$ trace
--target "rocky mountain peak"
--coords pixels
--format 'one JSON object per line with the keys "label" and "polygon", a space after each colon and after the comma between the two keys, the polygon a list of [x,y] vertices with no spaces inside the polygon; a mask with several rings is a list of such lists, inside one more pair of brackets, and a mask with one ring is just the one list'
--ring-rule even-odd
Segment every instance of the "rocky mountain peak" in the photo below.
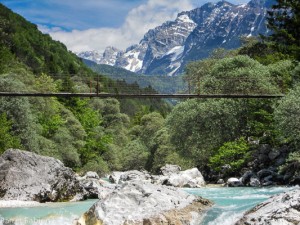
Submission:
{"label": "rocky mountain peak", "polygon": [[[133,72],[148,74],[166,74],[171,76],[181,73],[188,62],[201,59],[207,57],[214,48],[221,48],[232,49],[240,46],[240,36],[255,36],[259,34],[267,34],[266,22],[267,6],[269,7],[274,0],[251,0],[248,4],[236,5],[224,0],[217,3],[207,3],[200,7],[189,11],[180,12],[174,21],[168,21],[157,27],[148,31],[139,43],[129,47],[123,52],[111,47],[106,49],[101,59],[96,63],[102,63],[116,66],[124,68]],[[80,54],[79,56],[86,56],[86,54]]]}

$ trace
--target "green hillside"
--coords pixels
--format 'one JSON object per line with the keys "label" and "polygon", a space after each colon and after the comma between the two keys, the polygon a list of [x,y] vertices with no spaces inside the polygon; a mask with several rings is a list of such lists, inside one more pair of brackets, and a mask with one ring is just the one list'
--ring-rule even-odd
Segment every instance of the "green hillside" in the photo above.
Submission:
{"label": "green hillside", "polygon": [[103,64],[97,64],[89,60],[83,59],[83,62],[90,68],[94,71],[102,74],[106,76],[115,80],[124,80],[128,83],[137,83],[141,87],[145,88],[150,86],[154,89],[159,93],[170,94],[177,93],[181,93],[187,90],[187,84],[183,80],[183,76],[176,76],[172,77],[168,76],[158,76],[152,75],[150,76],[139,74],[134,73],[125,69]]}
{"label": "green hillside", "polygon": [[[216,182],[219,178],[241,177],[246,170],[256,173],[262,169],[271,169],[280,177],[288,179],[274,180],[272,184],[295,184],[299,182],[300,166],[300,100],[300,84],[299,43],[297,29],[300,8],[281,1],[276,15],[272,16],[271,25],[275,27],[273,36],[259,40],[252,38],[244,38],[242,48],[230,51],[218,48],[209,58],[193,62],[187,66],[184,79],[189,81],[191,91],[204,94],[238,94],[284,94],[283,99],[189,99],[176,105],[171,111],[166,103],[157,99],[134,100],[62,98],[18,98],[0,97],[0,153],[9,148],[20,148],[61,159],[66,165],[82,172],[92,170],[104,174],[111,170],[146,169],[153,172],[158,172],[160,167],[166,164],[179,164],[183,169],[197,167],[202,171],[207,181]],[[177,83],[168,78],[156,77],[154,81],[142,76],[108,66],[94,66],[95,71],[101,70],[103,75],[99,75],[90,69],[63,45],[38,31],[36,27],[0,4],[0,91],[58,92],[62,91],[79,92],[96,91],[95,80],[99,78],[101,91],[121,92],[125,91],[146,93],[166,90],[172,92]],[[286,4],[294,9],[290,19],[281,23],[272,22],[281,19],[281,12],[285,13]],[[141,84],[146,87],[141,89],[136,78],[143,77]],[[291,31],[291,21],[296,23]],[[108,74],[116,80],[103,76]]]}
{"label": "green hillside", "polygon": [[[123,157],[126,152],[126,146],[131,142],[129,128],[139,123],[144,114],[154,112],[165,115],[170,109],[169,104],[157,99],[134,100],[98,99],[89,99],[69,98],[65,99],[49,98],[30,98],[22,97],[16,98],[0,97],[0,149],[0,153],[11,147],[16,147],[61,159],[66,165],[78,170],[83,171],[94,169],[101,174],[113,169],[121,169],[127,166],[128,162],[123,161]],[[74,54],[67,50],[66,46],[57,41],[53,41],[49,35],[41,33],[34,24],[27,21],[1,4],[0,6],[0,91],[47,92],[59,92],[63,91],[76,92],[85,92],[96,91],[96,85],[95,81],[99,76],[101,91],[113,90],[117,92],[123,92],[127,90],[140,93],[156,93],[151,87],[141,88],[135,84],[128,84],[123,81],[115,81],[92,71]]]}

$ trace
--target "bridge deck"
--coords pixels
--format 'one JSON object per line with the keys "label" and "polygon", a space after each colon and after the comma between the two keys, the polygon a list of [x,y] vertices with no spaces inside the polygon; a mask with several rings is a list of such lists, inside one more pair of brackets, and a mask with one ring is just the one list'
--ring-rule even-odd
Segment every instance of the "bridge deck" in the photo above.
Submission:
{"label": "bridge deck", "polygon": [[261,94],[206,94],[134,94],[100,93],[32,93],[12,92],[0,92],[0,97],[66,97],[64,98],[72,97],[101,98],[172,98],[176,99],[193,98],[245,98],[261,98],[265,99],[276,98],[280,98],[285,96],[280,94],[275,95],[265,94],[267,95]]}

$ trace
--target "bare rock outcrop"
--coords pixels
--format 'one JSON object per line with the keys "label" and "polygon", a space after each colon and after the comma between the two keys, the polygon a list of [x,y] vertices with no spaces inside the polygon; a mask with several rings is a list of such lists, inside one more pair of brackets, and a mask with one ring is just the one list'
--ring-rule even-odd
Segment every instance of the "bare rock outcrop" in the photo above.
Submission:
{"label": "bare rock outcrop", "polygon": [[192,195],[173,187],[168,187],[160,185],[155,185],[148,182],[134,181],[125,183],[113,192],[92,206],[91,209],[82,216],[77,223],[77,225],[93,225],[97,224],[110,225],[128,225],[157,224],[166,225],[172,223],[172,224],[185,225],[198,221],[205,209],[211,206],[211,202],[203,198]]}
{"label": "bare rock outcrop", "polygon": [[295,190],[280,194],[274,196],[250,210],[250,211],[246,212],[242,219],[241,219],[234,225],[269,225],[267,224],[274,225],[300,225],[300,189]]}
{"label": "bare rock outcrop", "polygon": [[194,168],[187,170],[183,171],[177,170],[170,170],[164,174],[167,174],[162,176],[157,177],[156,182],[157,183],[169,186],[180,187],[194,188],[198,188],[203,186],[206,184],[204,179],[200,171],[196,168]]}
{"label": "bare rock outcrop", "polygon": [[61,161],[50,157],[41,156],[31,152],[13,149],[9,149],[0,156],[0,200],[7,200],[36,201],[38,202],[61,201],[71,200],[74,198],[81,201],[85,197],[85,193],[72,169],[65,167]]}

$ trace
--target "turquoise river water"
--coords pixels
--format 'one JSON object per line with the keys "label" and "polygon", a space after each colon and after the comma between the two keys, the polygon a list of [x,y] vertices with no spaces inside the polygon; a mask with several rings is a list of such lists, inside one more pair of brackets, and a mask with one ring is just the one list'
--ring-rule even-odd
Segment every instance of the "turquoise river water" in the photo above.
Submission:
{"label": "turquoise river water", "polygon": [[[247,210],[265,200],[271,196],[288,190],[295,189],[295,187],[291,188],[283,187],[257,188],[226,188],[210,188],[188,189],[183,189],[192,194],[198,195],[212,200],[215,204],[205,215],[203,219],[198,225],[233,225],[236,220]],[[0,208],[0,225],[3,225],[4,219],[8,221],[15,221],[15,225],[72,225],[74,220],[90,208],[96,200],[88,200],[88,201],[73,203],[57,203],[45,204],[39,207],[17,208]]]}

